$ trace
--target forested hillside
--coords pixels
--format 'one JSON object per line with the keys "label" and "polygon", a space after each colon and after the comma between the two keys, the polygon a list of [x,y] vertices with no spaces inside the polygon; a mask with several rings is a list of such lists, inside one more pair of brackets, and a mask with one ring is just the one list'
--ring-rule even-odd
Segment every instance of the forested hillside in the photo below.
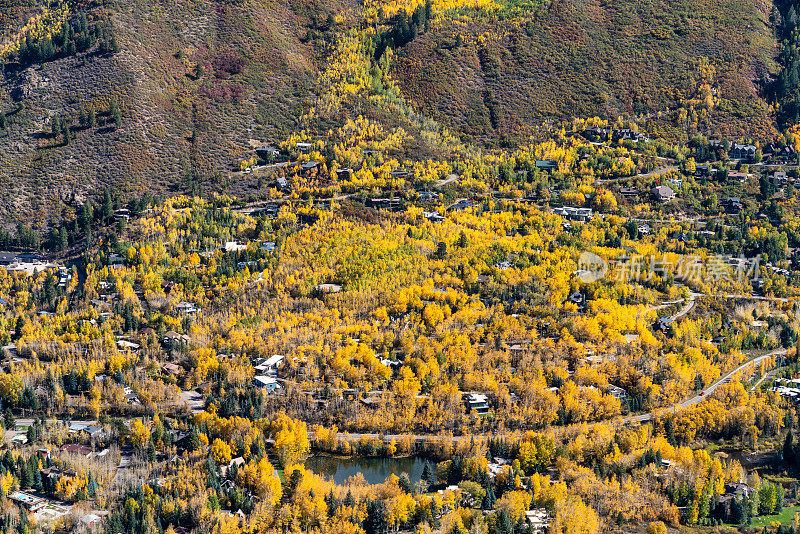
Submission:
{"label": "forested hillside", "polygon": [[[0,204],[5,225],[23,220],[40,229],[72,218],[83,199],[99,196],[104,187],[131,192],[244,192],[239,178],[230,174],[253,155],[254,146],[279,144],[301,130],[321,137],[359,113],[389,128],[401,127],[410,139],[401,152],[416,159],[451,150],[457,142],[489,147],[513,146],[539,131],[544,122],[590,116],[636,118],[649,135],[680,143],[697,132],[710,136],[770,139],[776,135],[776,116],[786,122],[791,106],[777,114],[767,99],[787,100],[788,88],[779,93],[771,79],[780,73],[778,37],[792,33],[783,22],[790,6],[736,0],[705,2],[678,0],[604,2],[592,0],[451,0],[394,2],[334,0],[202,0],[197,2],[81,0],[42,3],[2,0],[0,4],[4,75],[0,92]],[[782,62],[790,65],[789,47]]]}
{"label": "forested hillside", "polygon": [[519,137],[532,133],[546,119],[570,119],[577,116],[651,115],[690,107],[690,99],[715,97],[708,105],[697,106],[696,129],[721,135],[760,136],[772,134],[772,118],[759,94],[761,79],[768,79],[776,49],[770,23],[771,3],[734,0],[719,2],[691,2],[683,0],[636,1],[556,0],[533,10],[516,10],[506,17],[502,9],[479,17],[443,22],[400,52],[395,73],[402,88],[421,108],[475,138]]}
{"label": "forested hillside", "polygon": [[[322,54],[323,39],[307,39],[308,26],[325,25],[329,13],[324,5],[270,1],[248,2],[136,2],[64,2],[64,20],[49,20],[43,32],[57,35],[62,25],[73,25],[77,36],[82,16],[93,33],[95,25],[107,24],[118,44],[118,50],[103,50],[97,40],[80,50],[54,41],[52,57],[20,57],[14,52],[7,54],[6,76],[0,92],[0,109],[4,114],[0,155],[2,163],[0,201],[11,218],[19,217],[40,225],[72,206],[72,199],[94,193],[97,183],[128,191],[144,189],[164,192],[172,187],[196,192],[204,181],[223,182],[232,162],[250,152],[249,137],[279,138],[290,133],[317,76],[316,56]],[[43,11],[37,6],[19,17],[17,27]],[[68,139],[62,133],[68,127]]]}

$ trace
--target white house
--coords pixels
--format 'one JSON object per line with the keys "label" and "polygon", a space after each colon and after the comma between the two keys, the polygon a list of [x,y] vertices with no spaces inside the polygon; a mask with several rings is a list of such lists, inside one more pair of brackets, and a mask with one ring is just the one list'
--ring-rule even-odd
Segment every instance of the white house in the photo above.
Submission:
{"label": "white house", "polygon": [[254,384],[258,387],[265,389],[268,393],[272,393],[282,388],[275,377],[263,375],[259,375],[254,377]]}

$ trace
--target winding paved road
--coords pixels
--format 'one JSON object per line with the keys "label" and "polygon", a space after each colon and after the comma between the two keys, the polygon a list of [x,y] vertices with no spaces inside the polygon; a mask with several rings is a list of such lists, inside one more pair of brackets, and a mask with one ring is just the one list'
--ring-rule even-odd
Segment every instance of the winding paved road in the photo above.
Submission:
{"label": "winding paved road", "polygon": [[[734,375],[747,368],[774,356],[786,354],[786,349],[779,349],[747,361],[725,375],[709,386],[699,394],[661,410],[671,410],[688,407],[699,403],[706,399],[710,395],[722,384],[728,382]],[[652,417],[650,413],[623,418],[623,422],[648,422]]]}

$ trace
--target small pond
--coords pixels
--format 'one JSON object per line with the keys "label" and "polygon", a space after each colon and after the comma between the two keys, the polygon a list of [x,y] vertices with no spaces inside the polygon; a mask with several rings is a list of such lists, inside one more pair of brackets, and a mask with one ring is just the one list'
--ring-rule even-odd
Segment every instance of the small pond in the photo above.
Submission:
{"label": "small pond", "polygon": [[305,463],[305,467],[317,474],[333,480],[336,484],[341,484],[351,476],[362,473],[366,481],[371,484],[383,483],[390,474],[400,475],[406,473],[413,485],[420,480],[426,460],[418,457],[386,458],[342,457],[322,455],[316,455],[308,458]]}

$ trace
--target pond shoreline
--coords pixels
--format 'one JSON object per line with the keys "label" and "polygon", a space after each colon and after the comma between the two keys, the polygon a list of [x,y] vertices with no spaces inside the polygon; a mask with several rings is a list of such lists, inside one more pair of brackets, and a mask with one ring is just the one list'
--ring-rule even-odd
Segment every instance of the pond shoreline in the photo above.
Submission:
{"label": "pond shoreline", "polygon": [[351,477],[361,475],[368,483],[373,484],[383,483],[391,475],[400,476],[405,473],[413,484],[421,479],[424,466],[431,461],[413,454],[391,457],[369,456],[345,456],[328,453],[315,453],[307,458],[304,463],[305,467],[318,475],[328,478],[332,478],[336,483],[340,484]]}

